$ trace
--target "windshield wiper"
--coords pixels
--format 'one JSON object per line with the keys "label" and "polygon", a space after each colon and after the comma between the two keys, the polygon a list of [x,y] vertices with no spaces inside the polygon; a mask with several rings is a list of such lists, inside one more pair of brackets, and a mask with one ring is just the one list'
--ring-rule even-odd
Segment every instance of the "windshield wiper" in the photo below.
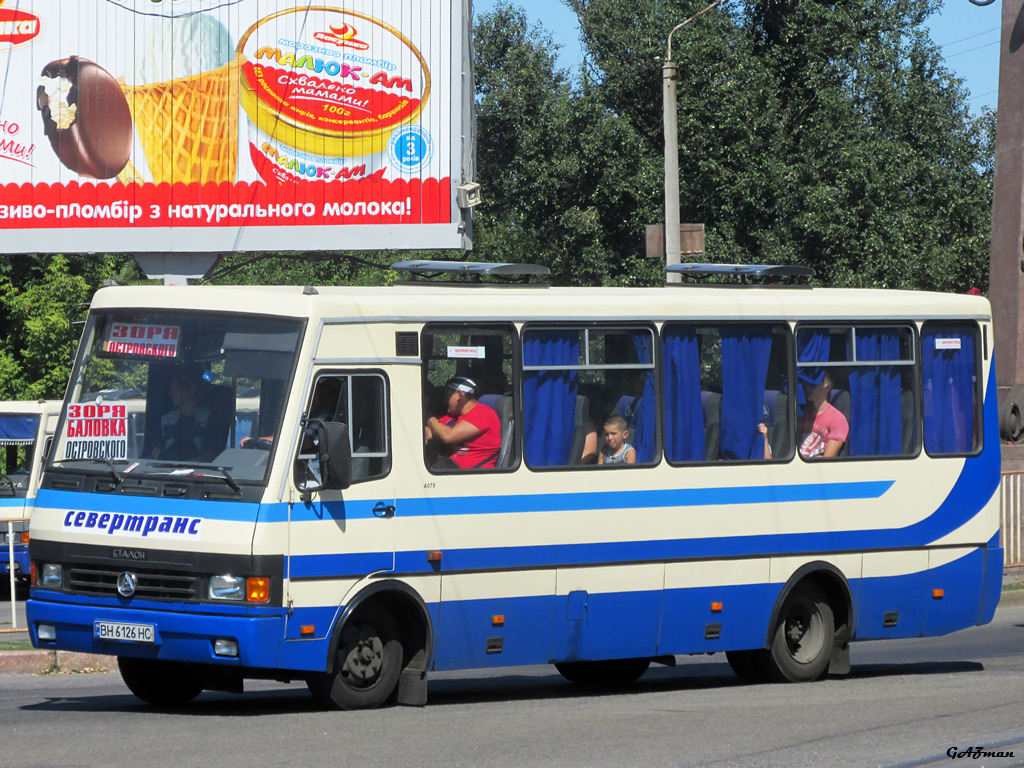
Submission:
{"label": "windshield wiper", "polygon": [[106,458],[69,458],[55,461],[54,464],[80,463],[85,462],[98,463],[102,463],[107,465],[111,473],[113,479],[116,485],[120,485],[123,481],[123,477],[118,471],[112,459]]}
{"label": "windshield wiper", "polygon": [[[218,479],[223,479],[235,493],[241,493],[241,487],[234,479],[226,468],[212,465],[202,466],[199,469],[208,470],[214,470],[223,474]],[[196,476],[201,477],[209,476],[196,473]]]}

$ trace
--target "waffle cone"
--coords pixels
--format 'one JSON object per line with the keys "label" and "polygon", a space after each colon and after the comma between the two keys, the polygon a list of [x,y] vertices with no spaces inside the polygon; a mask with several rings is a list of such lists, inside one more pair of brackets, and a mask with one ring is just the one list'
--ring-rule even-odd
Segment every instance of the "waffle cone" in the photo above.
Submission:
{"label": "waffle cone", "polygon": [[238,95],[239,59],[219,68],[193,76],[145,86],[122,86],[128,101],[135,127],[146,157],[151,177],[155,183],[235,182],[237,169],[239,100]]}

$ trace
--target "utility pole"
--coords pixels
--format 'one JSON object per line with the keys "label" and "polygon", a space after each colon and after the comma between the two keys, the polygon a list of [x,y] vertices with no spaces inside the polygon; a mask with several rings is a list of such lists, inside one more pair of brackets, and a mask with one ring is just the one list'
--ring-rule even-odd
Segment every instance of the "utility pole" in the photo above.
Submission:
{"label": "utility pole", "polygon": [[[673,34],[684,26],[724,1],[716,0],[672,29],[667,38],[666,54],[662,67],[663,96],[664,148],[665,182],[665,244],[666,266],[680,263],[680,210],[679,189],[677,107],[677,89],[678,65],[672,59],[671,43]],[[681,275],[673,272],[666,275],[666,282],[681,282]]]}

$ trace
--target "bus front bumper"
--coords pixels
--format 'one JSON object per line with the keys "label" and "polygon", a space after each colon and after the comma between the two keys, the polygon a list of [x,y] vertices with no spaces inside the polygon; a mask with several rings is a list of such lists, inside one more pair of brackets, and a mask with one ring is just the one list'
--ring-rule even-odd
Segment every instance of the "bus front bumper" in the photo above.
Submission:
{"label": "bus front bumper", "polygon": [[[36,648],[244,667],[265,668],[278,667],[285,620],[283,615],[232,615],[153,609],[128,608],[115,605],[85,604],[39,599],[35,590],[26,604],[28,625],[32,643]],[[105,634],[118,633],[134,634],[143,637],[142,641],[99,638],[101,624]],[[237,649],[236,655],[224,655],[233,647]]]}

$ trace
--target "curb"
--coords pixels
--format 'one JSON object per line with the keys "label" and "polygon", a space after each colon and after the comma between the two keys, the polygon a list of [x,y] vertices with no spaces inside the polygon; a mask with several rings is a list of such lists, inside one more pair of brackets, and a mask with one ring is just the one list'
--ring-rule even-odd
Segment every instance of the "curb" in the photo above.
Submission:
{"label": "curb", "polygon": [[100,655],[60,651],[33,650],[29,651],[0,651],[0,674],[45,674],[88,673],[117,671],[117,659],[113,656]]}

